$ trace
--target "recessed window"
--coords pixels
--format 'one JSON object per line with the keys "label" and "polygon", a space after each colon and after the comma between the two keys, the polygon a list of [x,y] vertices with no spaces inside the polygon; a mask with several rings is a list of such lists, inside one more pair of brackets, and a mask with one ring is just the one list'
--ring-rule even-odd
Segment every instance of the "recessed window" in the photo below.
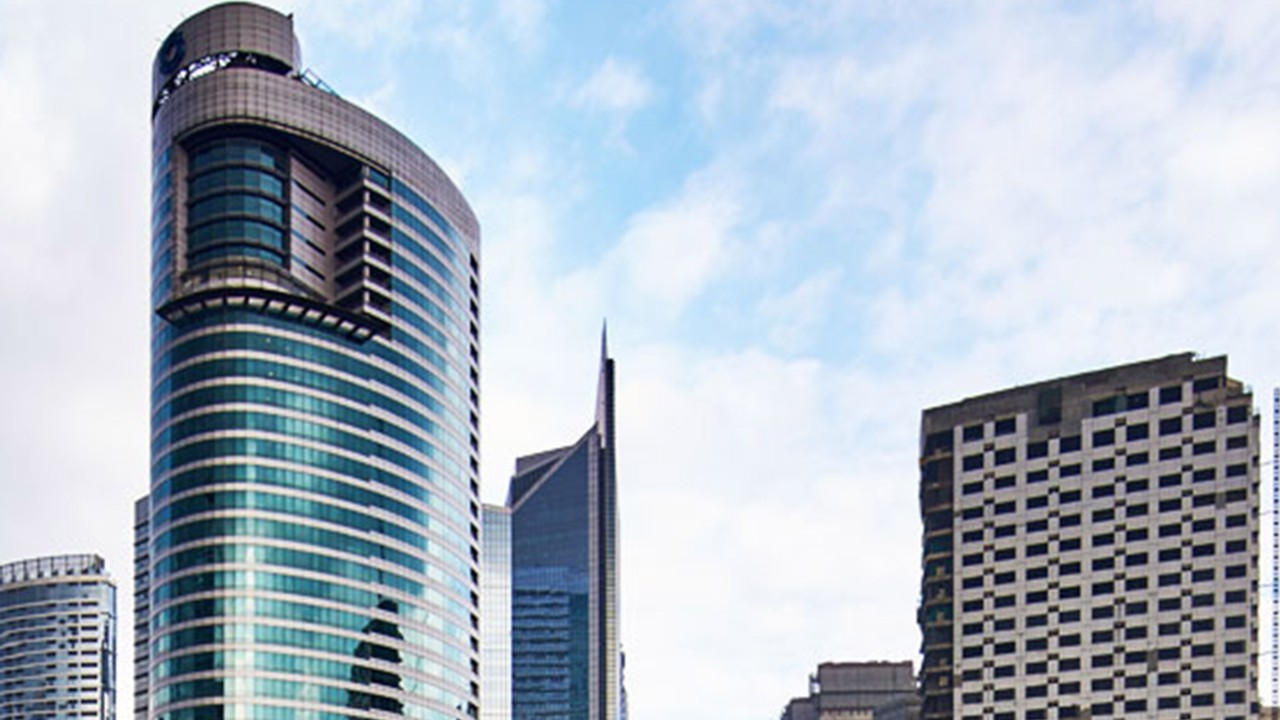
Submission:
{"label": "recessed window", "polygon": [[1115,440],[1115,433],[1113,429],[1095,431],[1092,436],[1092,443],[1093,447],[1109,446],[1114,444]]}
{"label": "recessed window", "polygon": [[1041,442],[1028,443],[1026,447],[1026,456],[1029,460],[1048,456],[1048,441],[1039,441]]}
{"label": "recessed window", "polygon": [[1193,392],[1199,393],[1218,388],[1221,382],[1221,378],[1217,376],[1208,377],[1195,379],[1193,383]]}
{"label": "recessed window", "polygon": [[1145,423],[1127,425],[1125,432],[1127,441],[1135,441],[1149,438],[1149,425]]}
{"label": "recessed window", "polygon": [[1193,416],[1193,429],[1200,429],[1213,428],[1215,425],[1215,414],[1212,410],[1208,412],[1198,413]]}
{"label": "recessed window", "polygon": [[984,435],[982,424],[964,427],[963,432],[963,440],[967,442],[982,440]]}
{"label": "recessed window", "polygon": [[1082,445],[1080,435],[1073,436],[1063,437],[1059,439],[1059,453],[1063,453],[1079,451]]}
{"label": "recessed window", "polygon": [[1250,407],[1246,405],[1235,405],[1227,408],[1226,420],[1228,424],[1247,422],[1249,415]]}
{"label": "recessed window", "polygon": [[1183,423],[1182,416],[1177,416],[1160,420],[1159,425],[1159,435],[1164,436],[1182,433]]}
{"label": "recessed window", "polygon": [[1159,389],[1159,400],[1161,404],[1176,403],[1182,401],[1182,393],[1183,387],[1180,385],[1165,387]]}
{"label": "recessed window", "polygon": [[1012,434],[1016,432],[1016,419],[1012,417],[998,420],[994,423],[994,434],[997,436]]}

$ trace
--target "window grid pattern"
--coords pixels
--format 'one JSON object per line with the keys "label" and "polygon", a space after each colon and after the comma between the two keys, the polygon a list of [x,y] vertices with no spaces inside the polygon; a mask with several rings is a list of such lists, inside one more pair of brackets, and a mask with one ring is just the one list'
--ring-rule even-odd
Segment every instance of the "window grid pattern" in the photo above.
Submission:
{"label": "window grid pattern", "polygon": [[956,473],[955,552],[955,716],[966,718],[1146,717],[1242,718],[1251,716],[1255,682],[1257,571],[1257,428],[1247,396],[1232,396],[1214,386],[1198,393],[1193,379],[1172,383],[1180,392],[1154,387],[1097,399],[1074,433],[1030,441],[1035,412],[954,429]]}

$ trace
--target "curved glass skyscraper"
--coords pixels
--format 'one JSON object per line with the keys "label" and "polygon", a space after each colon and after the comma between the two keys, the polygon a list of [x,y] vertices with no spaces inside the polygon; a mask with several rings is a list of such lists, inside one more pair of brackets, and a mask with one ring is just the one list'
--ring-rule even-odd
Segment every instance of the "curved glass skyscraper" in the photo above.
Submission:
{"label": "curved glass skyscraper", "polygon": [[103,558],[93,555],[67,555],[32,559],[0,566],[0,719],[51,720],[70,717],[115,720],[116,590],[105,571]]}
{"label": "curved glass skyscraper", "polygon": [[394,716],[439,720],[477,717],[479,700],[478,300],[479,229],[466,200],[435,163],[404,136],[303,72],[291,17],[244,2],[213,6],[183,23],[166,39],[155,60],[153,82],[153,465],[145,543],[149,597],[146,714],[156,720],[345,720]]}

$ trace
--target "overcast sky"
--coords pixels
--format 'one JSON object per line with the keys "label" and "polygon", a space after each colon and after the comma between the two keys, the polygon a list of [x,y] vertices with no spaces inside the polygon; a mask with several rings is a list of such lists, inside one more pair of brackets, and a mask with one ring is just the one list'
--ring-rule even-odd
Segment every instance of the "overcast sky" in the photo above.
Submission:
{"label": "overcast sky", "polygon": [[[606,316],[617,366],[624,638],[632,716],[638,720],[773,719],[821,660],[917,659],[916,603],[919,566],[916,451],[920,409],[1006,386],[1185,350],[1230,355],[1232,375],[1252,385],[1266,417],[1280,365],[1280,9],[1272,0],[1104,2],[892,2],[888,0],[695,0],[607,3],[584,0],[302,0],[267,3],[294,12],[305,63],[339,92],[401,128],[447,169],[470,199],[483,227],[483,495],[500,501],[515,455],[573,442],[591,420],[600,327]],[[150,60],[167,33],[202,2],[0,0],[0,560],[74,550],[103,552],[122,585],[122,616],[131,611],[131,502],[146,490],[148,459],[148,249]],[[120,688],[131,692],[131,629],[124,629]]]}

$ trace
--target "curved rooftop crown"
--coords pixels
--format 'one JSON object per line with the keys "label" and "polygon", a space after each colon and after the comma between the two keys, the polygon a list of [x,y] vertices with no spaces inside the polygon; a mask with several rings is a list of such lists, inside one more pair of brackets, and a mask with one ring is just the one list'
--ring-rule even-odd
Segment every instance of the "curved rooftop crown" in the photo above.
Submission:
{"label": "curved rooftop crown", "polygon": [[232,2],[213,6],[187,19],[168,36],[153,62],[153,99],[158,101],[165,89],[181,77],[199,72],[202,66],[215,62],[219,56],[235,53],[251,56],[265,61],[281,74],[293,73],[301,64],[300,50],[293,28],[292,17],[258,5],[242,2]]}
{"label": "curved rooftop crown", "polygon": [[105,571],[105,562],[100,556],[89,554],[76,554],[42,557],[18,561],[0,566],[0,585],[33,581],[59,577],[72,576],[103,575]]}

